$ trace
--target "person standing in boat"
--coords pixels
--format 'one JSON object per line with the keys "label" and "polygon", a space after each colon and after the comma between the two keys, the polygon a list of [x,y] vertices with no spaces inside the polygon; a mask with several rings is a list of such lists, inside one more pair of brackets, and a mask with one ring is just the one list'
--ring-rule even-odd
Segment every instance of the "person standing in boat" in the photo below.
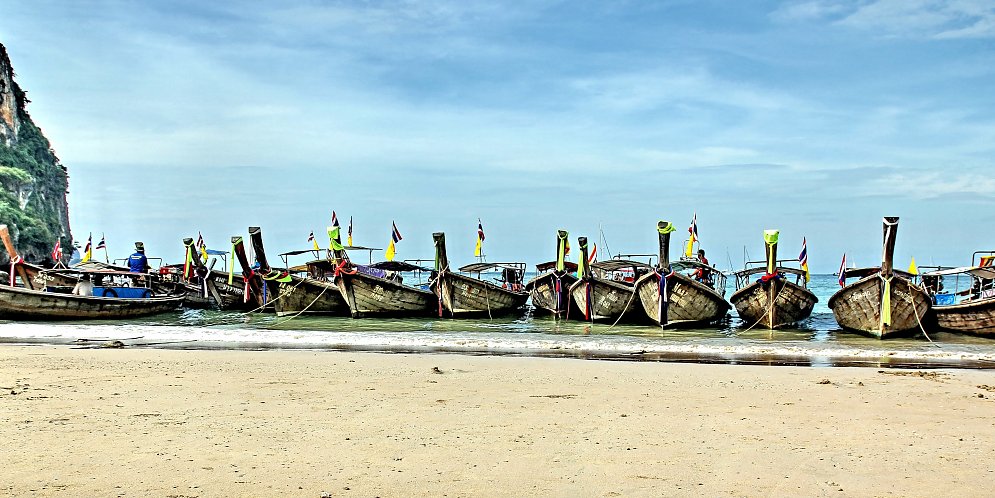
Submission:
{"label": "person standing in boat", "polygon": [[129,271],[135,273],[146,273],[150,269],[147,257],[145,255],[144,243],[140,242],[135,242],[136,252],[129,257],[128,260]]}
{"label": "person standing in boat", "polygon": [[[706,285],[712,286],[711,271],[705,268],[698,268],[695,272],[695,278],[700,282]],[[705,256],[705,252],[703,249],[699,249],[697,253],[697,260],[704,265],[708,266],[709,262]]]}

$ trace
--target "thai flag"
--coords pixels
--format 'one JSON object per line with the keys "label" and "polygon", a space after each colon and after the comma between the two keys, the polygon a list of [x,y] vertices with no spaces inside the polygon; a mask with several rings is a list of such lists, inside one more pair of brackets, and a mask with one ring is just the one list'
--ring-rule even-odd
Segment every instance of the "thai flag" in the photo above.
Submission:
{"label": "thai flag", "polygon": [[402,238],[402,237],[396,226],[396,223],[392,222],[393,229],[392,236],[392,240],[396,243],[403,239]]}
{"label": "thai flag", "polygon": [[313,231],[311,231],[307,240],[309,242],[313,242],[315,241],[315,237]]}
{"label": "thai flag", "polygon": [[95,248],[96,249],[106,249],[105,238],[103,234],[101,239]]}
{"label": "thai flag", "polygon": [[698,231],[696,221],[696,213],[693,213],[693,219],[691,225],[688,229],[690,236],[690,242],[693,243],[698,241]]}
{"label": "thai flag", "polygon": [[484,231],[482,227],[482,223],[478,217],[478,238],[481,242],[485,240],[485,236]]}
{"label": "thai flag", "polygon": [[846,261],[846,257],[844,253],[839,271],[839,275],[838,282],[841,287],[845,287],[845,279]]}
{"label": "thai flag", "polygon": [[61,239],[57,239],[57,241],[51,254],[53,260],[57,262],[61,260],[62,253],[61,248]]}
{"label": "thai flag", "polygon": [[801,251],[798,258],[800,265],[801,269],[805,272],[805,276],[806,282],[810,281],[808,264],[807,247],[807,240],[803,236],[803,243]]}
{"label": "thai flag", "polygon": [[339,227],[340,225],[336,214],[334,210],[331,219],[331,225],[334,227]]}

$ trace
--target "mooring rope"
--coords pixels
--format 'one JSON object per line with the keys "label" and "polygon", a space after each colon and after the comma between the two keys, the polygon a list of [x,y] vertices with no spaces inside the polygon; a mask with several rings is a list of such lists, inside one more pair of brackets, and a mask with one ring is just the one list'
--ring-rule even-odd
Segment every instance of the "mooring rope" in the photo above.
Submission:
{"label": "mooring rope", "polygon": [[328,290],[329,286],[323,286],[322,291],[308,305],[303,309],[285,320],[283,320],[273,324],[273,326],[279,325],[287,322],[297,317],[308,310],[317,300],[321,298],[324,293]]}

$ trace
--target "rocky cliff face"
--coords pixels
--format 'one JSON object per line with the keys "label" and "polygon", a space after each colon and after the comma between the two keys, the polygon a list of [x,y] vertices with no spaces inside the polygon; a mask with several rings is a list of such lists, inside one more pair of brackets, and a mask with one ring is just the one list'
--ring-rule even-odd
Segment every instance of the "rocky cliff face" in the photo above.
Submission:
{"label": "rocky cliff face", "polygon": [[[51,261],[50,253],[57,240],[61,240],[61,247],[68,252],[72,241],[70,232],[67,201],[68,175],[41,131],[33,122],[26,109],[28,101],[24,92],[14,80],[14,72],[5,47],[0,43],[0,224],[8,224],[18,251],[30,262]],[[6,253],[0,245],[0,260],[8,260]]]}

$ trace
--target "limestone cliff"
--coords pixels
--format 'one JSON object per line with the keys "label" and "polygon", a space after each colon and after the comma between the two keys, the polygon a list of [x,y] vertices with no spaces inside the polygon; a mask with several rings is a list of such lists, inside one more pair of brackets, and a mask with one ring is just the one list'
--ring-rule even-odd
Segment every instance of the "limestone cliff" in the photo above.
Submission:
{"label": "limestone cliff", "polygon": [[[4,44],[0,44],[0,224],[9,225],[17,249],[30,262],[51,261],[50,253],[57,240],[61,240],[61,247],[68,252],[72,242],[69,224],[67,200],[68,176],[65,168],[59,161],[46,138],[32,120],[26,109],[28,101],[25,93],[14,80],[14,72]],[[0,259],[8,260],[6,253],[0,245]]]}

